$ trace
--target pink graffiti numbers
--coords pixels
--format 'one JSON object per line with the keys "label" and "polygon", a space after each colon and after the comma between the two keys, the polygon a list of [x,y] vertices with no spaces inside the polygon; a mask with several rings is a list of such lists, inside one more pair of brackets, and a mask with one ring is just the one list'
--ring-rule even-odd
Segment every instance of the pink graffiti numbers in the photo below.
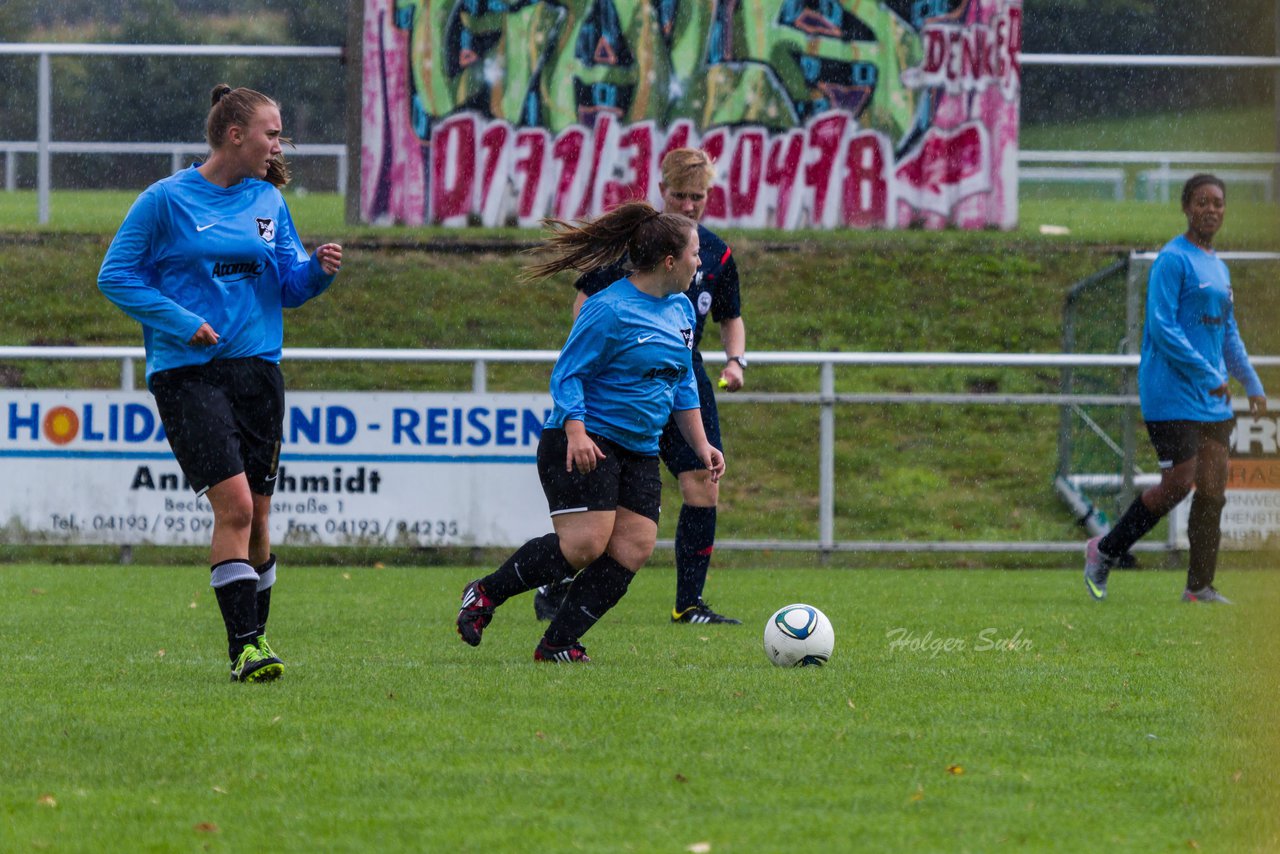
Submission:
{"label": "pink graffiti numbers", "polygon": [[760,203],[765,154],[768,142],[765,132],[757,128],[748,128],[739,132],[730,162],[728,178],[729,200],[729,216],[732,221],[750,227],[761,227],[765,224],[763,207]]}
{"label": "pink graffiti numbers", "polygon": [[[703,217],[711,224],[722,225],[727,222],[727,193],[722,180],[715,180],[708,190],[708,198]],[[709,155],[713,162],[720,162],[723,158],[729,138],[729,130],[725,128],[717,128],[705,134],[700,147]]]}
{"label": "pink graffiti numbers", "polygon": [[444,120],[436,131],[431,150],[431,221],[446,225],[464,225],[473,203],[477,153],[477,121],[475,116],[461,115]]}
{"label": "pink graffiti numbers", "polygon": [[872,131],[855,134],[848,142],[845,159],[845,177],[842,188],[842,204],[846,224],[856,228],[893,227],[894,223],[889,220],[892,210],[888,167],[892,162],[892,152],[883,136]]}
{"label": "pink graffiti numbers", "polygon": [[806,140],[811,157],[804,169],[804,183],[810,199],[809,207],[812,224],[824,227],[832,227],[836,222],[837,207],[828,204],[829,191],[837,184],[838,169],[843,140],[852,122],[848,113],[832,112],[823,115],[813,121],[807,129]]}
{"label": "pink graffiti numbers", "polygon": [[801,131],[792,131],[774,138],[771,143],[765,169],[765,185],[775,193],[775,210],[773,228],[792,229],[799,227],[800,217],[799,206],[793,204],[793,192],[802,157],[804,140]]}
{"label": "pink graffiti numbers", "polygon": [[989,189],[989,146],[984,128],[980,124],[972,123],[952,131],[930,129],[913,156],[899,162],[896,172],[900,195],[917,208],[936,213],[947,213],[955,202],[967,196]]}
{"label": "pink graffiti numbers", "polygon": [[[881,75],[897,74],[890,91],[908,105],[906,120],[879,122],[871,110],[845,108],[781,120],[767,127],[734,120],[729,113],[705,110],[700,115],[730,115],[725,124],[705,128],[686,116],[665,124],[651,117],[662,113],[603,108],[578,113],[576,125],[528,126],[529,114],[507,116],[469,111],[450,101],[448,92],[410,85],[416,69],[427,67],[435,45],[411,41],[405,9],[430,9],[422,0],[364,0],[363,136],[361,142],[361,217],[370,222],[536,227],[546,215],[564,219],[593,217],[633,197],[658,202],[661,157],[676,147],[698,146],[709,152],[718,166],[708,197],[706,219],[713,227],[778,228],[894,228],[914,224],[930,228],[1016,226],[1022,0],[971,0],[925,20],[919,30],[895,29],[898,40],[885,56],[913,64],[909,68],[881,60]],[[503,41],[485,42],[485,74],[520,67],[522,59],[504,53]],[[507,21],[502,15],[549,15],[562,5],[512,4],[487,25]],[[724,5],[726,19],[777,8],[783,0]],[[675,77],[685,86],[711,66],[683,69]],[[499,111],[501,99],[471,100],[480,110]],[[641,2],[624,7],[633,11],[649,7]],[[662,53],[645,52],[642,63]]]}
{"label": "pink graffiti numbers", "polygon": [[626,174],[622,180],[611,179],[605,181],[602,194],[602,206],[605,211],[631,199],[650,199],[650,181],[654,172],[655,128],[653,122],[643,122],[629,128],[621,134],[618,145],[619,153],[618,161]]}
{"label": "pink graffiti numbers", "polygon": [[516,217],[518,223],[525,228],[536,225],[540,220],[548,204],[546,186],[543,179],[546,172],[550,134],[542,128],[519,129],[515,137],[515,153],[512,165],[512,175],[517,195]]}
{"label": "pink graffiti numbers", "polygon": [[566,129],[556,139],[552,147],[553,171],[557,178],[556,189],[553,197],[554,217],[564,220],[574,218],[582,208],[587,189],[586,163],[582,156],[587,144],[588,133],[585,128],[577,126]]}

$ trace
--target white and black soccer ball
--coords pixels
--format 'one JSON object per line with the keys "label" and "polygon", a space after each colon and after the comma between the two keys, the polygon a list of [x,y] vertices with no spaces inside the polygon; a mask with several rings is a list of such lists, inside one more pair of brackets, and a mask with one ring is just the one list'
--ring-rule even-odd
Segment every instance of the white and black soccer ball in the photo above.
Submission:
{"label": "white and black soccer ball", "polygon": [[821,666],[829,660],[834,647],[834,631],[830,622],[820,610],[807,604],[792,604],[777,610],[768,620],[764,628],[763,641],[764,651],[773,664],[780,667]]}

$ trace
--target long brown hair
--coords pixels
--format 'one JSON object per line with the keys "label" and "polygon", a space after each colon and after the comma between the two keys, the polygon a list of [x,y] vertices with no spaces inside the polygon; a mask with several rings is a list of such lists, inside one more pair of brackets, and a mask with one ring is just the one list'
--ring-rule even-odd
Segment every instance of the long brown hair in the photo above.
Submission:
{"label": "long brown hair", "polygon": [[529,263],[522,277],[526,280],[542,279],[568,269],[586,272],[614,263],[626,254],[633,268],[642,272],[653,270],[669,255],[679,255],[688,244],[695,222],[681,215],[660,212],[643,200],[625,203],[592,221],[583,220],[575,224],[557,219],[546,219],[543,224],[550,232],[541,245],[530,251],[535,254],[549,256],[545,260]]}
{"label": "long brown hair", "polygon": [[[211,106],[206,119],[205,138],[212,151],[224,145],[228,129],[232,126],[247,127],[258,109],[264,106],[271,106],[279,110],[279,104],[271,98],[257,91],[243,87],[233,88],[224,82],[214,86],[211,92]],[[269,164],[265,180],[279,188],[286,186],[292,178],[284,157],[280,155]],[[290,139],[281,137],[282,144],[291,144]]]}

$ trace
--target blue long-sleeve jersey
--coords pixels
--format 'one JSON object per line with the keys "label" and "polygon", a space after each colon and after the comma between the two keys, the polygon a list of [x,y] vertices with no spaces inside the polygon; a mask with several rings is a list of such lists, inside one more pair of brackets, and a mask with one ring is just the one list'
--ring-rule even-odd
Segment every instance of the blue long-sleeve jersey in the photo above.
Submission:
{"label": "blue long-sleeve jersey", "polygon": [[1139,390],[1143,415],[1147,421],[1180,420],[1211,422],[1230,419],[1233,411],[1226,397],[1209,395],[1210,390],[1220,387],[1230,375],[1242,383],[1248,396],[1264,396],[1263,387],[1249,360],[1235,321],[1230,276],[1225,263],[1213,253],[1199,248],[1181,235],[1166,244],[1156,258],[1149,277],[1144,330],[1139,375]]}
{"label": "blue long-sleeve jersey", "polygon": [[[111,243],[99,272],[98,286],[105,296],[143,326],[147,382],[155,372],[222,359],[256,357],[279,363],[283,338],[282,307],[295,307],[324,291],[334,281],[302,247],[283,197],[277,188],[263,180],[247,179],[225,189],[208,182],[193,166],[151,185],[138,197]],[[217,345],[194,347],[187,342],[205,322],[220,336]]]}
{"label": "blue long-sleeve jersey", "polygon": [[563,427],[566,420],[581,420],[589,432],[600,434],[635,453],[657,454],[660,434],[673,411],[697,409],[700,404],[692,363],[694,309],[683,292],[658,299],[640,291],[625,277],[584,303],[552,372],[550,388],[554,409],[545,427]]}

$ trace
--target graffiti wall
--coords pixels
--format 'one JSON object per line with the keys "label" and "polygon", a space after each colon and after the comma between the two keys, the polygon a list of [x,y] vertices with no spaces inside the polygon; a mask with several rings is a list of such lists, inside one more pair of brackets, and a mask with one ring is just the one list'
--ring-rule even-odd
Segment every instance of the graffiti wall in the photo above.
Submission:
{"label": "graffiti wall", "polygon": [[659,199],[659,161],[672,147],[701,146],[715,158],[718,170],[704,220],[710,225],[762,228],[1013,227],[1016,223],[1017,157],[1022,0],[365,0],[361,214],[372,223],[536,226],[545,215],[568,219],[597,215],[627,198]]}

